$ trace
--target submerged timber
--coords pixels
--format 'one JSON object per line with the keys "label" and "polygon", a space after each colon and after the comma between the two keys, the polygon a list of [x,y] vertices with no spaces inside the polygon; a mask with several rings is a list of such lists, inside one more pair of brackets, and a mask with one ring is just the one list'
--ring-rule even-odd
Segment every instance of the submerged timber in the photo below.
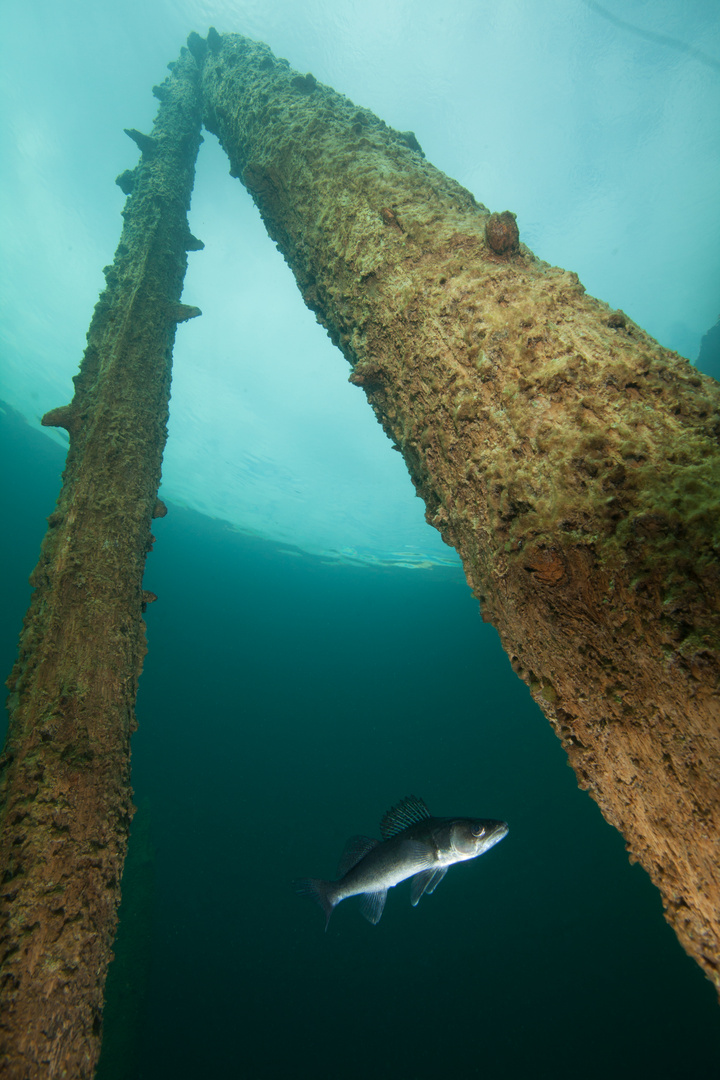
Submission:
{"label": "submerged timber", "polygon": [[201,131],[196,66],[188,54],[157,92],[162,103],[151,135],[127,131],[143,155],[138,165],[117,179],[128,198],[121,240],[92,320],[72,403],[46,413],[43,424],[65,428],[71,438],[63,484],[32,580],[34,592],[20,640],[19,658],[9,679],[10,724],[0,776],[0,938],[2,961],[0,988],[0,1074],[13,1080],[92,1077],[100,1049],[104,983],[116,928],[122,872],[132,812],[129,754],[138,680],[146,648],[142,611],[155,597],[141,588],[145,559],[152,543],[151,520],[166,513],[157,496],[168,413],[172,350],[177,324],[200,313],[180,303],[188,251],[202,245],[188,232],[187,216]]}
{"label": "submerged timber", "polygon": [[506,652],[563,743],[581,787],[588,790],[662,892],[666,915],[683,945],[720,989],[720,560],[720,385],[653,340],[625,315],[587,295],[576,274],[546,265],[522,243],[513,213],[491,211],[426,161],[414,133],[398,131],[247,38],[210,32],[206,42],[192,34],[188,44],[202,70],[205,125],[218,137],[295,276],[303,297],[351,365],[350,381],[363,389],[381,425],[404,458],[431,523],[458,552],[485,619],[498,628]]}
{"label": "submerged timber", "polygon": [[151,136],[128,130],[141,152],[140,164],[117,179],[128,198],[122,239],[94,315],[73,402],[47,413],[43,423],[66,428],[71,440],[64,483],[33,578],[35,590],[10,683],[11,725],[2,765],[0,1053],[5,1076],[18,1078],[92,1077],[101,1041],[103,987],[112,944],[130,816],[129,755],[136,689],[145,650],[142,577],[152,517],[165,512],[157,500],[176,324],[200,313],[180,301],[187,251],[201,248],[186,226],[201,117],[227,151],[232,171],[251,192],[305,299],[351,366],[350,381],[363,390],[427,506],[427,519],[461,555],[469,585],[564,747],[581,787],[588,790],[662,893],[667,918],[684,946],[720,990],[720,562],[720,388],[617,311],[586,295],[575,274],[546,265],[523,244],[512,212],[492,212],[426,161],[414,133],[398,131],[247,38],[210,31],[206,41],[192,33],[170,78],[154,90],[162,104]]}

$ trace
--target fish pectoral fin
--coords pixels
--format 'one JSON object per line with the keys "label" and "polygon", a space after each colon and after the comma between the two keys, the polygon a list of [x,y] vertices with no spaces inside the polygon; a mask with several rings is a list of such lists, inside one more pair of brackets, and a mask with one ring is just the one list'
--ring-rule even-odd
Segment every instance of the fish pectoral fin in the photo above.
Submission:
{"label": "fish pectoral fin", "polygon": [[422,870],[433,870],[437,867],[435,850],[428,842],[420,839],[403,839],[400,844],[400,850],[404,861],[408,868],[414,867],[418,873]]}
{"label": "fish pectoral fin", "polygon": [[412,878],[411,887],[411,905],[415,907],[424,893],[430,894],[434,891],[445,875],[447,871],[443,868],[434,870],[430,869],[417,874]]}
{"label": "fish pectoral fin", "polygon": [[356,835],[351,837],[347,841],[339,862],[337,877],[341,878],[367,855],[379,843],[376,839],[362,835]]}
{"label": "fish pectoral fin", "polygon": [[379,922],[383,912],[387,896],[387,889],[375,892],[367,892],[360,895],[360,910],[362,915],[371,923],[375,925]]}

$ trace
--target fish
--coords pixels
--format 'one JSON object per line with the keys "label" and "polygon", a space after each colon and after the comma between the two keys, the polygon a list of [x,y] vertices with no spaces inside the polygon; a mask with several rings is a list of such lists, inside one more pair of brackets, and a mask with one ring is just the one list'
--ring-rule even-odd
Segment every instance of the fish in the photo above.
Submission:
{"label": "fish", "polygon": [[415,907],[422,896],[432,894],[440,883],[451,865],[476,858],[485,853],[508,834],[509,826],[505,821],[459,817],[432,817],[422,798],[408,795],[384,814],[380,827],[382,841],[363,835],[352,836],[347,842],[340,861],[337,879],[301,878],[293,882],[297,893],[316,899],[326,917],[326,932],[334,908],[342,901],[354,896],[360,896],[360,911],[371,924],[376,925],[382,916],[389,888],[411,877],[410,900]]}

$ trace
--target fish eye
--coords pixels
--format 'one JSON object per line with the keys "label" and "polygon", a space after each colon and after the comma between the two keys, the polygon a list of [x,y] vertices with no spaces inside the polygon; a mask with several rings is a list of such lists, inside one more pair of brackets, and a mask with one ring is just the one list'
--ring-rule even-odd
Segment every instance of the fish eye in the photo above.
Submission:
{"label": "fish eye", "polygon": [[482,838],[485,834],[485,827],[480,826],[472,829],[472,835],[477,838]]}

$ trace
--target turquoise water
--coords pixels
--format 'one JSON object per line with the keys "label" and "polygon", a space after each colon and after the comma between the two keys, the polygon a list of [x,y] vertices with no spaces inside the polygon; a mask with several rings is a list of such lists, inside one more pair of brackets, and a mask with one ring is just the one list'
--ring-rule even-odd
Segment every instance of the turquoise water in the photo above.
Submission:
{"label": "turquoise water", "polygon": [[[136,815],[126,884],[125,940],[119,947],[105,1025],[112,1058],[104,1061],[104,1080],[181,1080],[203,1076],[434,1080],[443,1077],[526,1078],[683,1078],[717,1075],[720,1016],[712,986],[680,948],[662,917],[660,898],[643,871],[628,864],[622,840],[576,784],[561,747],[480,616],[459,572],[340,567],[245,538],[195,512],[171,506],[167,517],[153,525],[158,539],[144,581],[160,598],[147,612],[150,651],[142,677],[133,758]],[[407,793],[421,794],[434,813],[505,818],[510,836],[476,862],[452,868],[436,893],[411,909],[407,883],[392,890],[380,925],[367,924],[350,900],[338,908],[325,935],[322,912],[290,887],[298,875],[332,876],[345,839],[356,831],[377,835],[381,813]],[[9,671],[29,590],[26,585],[57,485],[63,454],[51,441],[6,415],[1,426],[3,459],[15,464],[3,477],[2,505],[13,526],[2,531],[4,578],[2,664]]]}
{"label": "turquoise water", "polygon": [[[471,190],[490,210],[516,212],[521,238],[540,258],[578,274],[587,291],[623,311],[658,340],[694,360],[703,337],[720,312],[720,201],[717,197],[720,150],[720,8],[715,0],[444,0],[105,0],[4,0],[1,19],[10,48],[0,71],[4,105],[0,132],[0,223],[4,257],[0,266],[0,395],[37,427],[41,414],[69,401],[91,313],[118,242],[124,196],[113,179],[136,163],[138,151],[122,129],[149,130],[158,104],[151,91],[193,30],[205,37],[209,26],[266,41],[275,54],[373,112],[399,131],[414,130],[430,162]],[[427,525],[399,455],[393,454],[360,389],[347,384],[348,366],[305,307],[293,279],[213,136],[201,149],[189,224],[206,249],[191,255],[183,300],[202,309],[203,317],[180,326],[175,348],[170,433],[162,474],[167,499],[233,523],[245,532],[330,558],[368,563],[444,561],[453,555]]]}
{"label": "turquoise water", "polygon": [[[123,919],[109,986],[101,1080],[181,1080],[192,1077],[435,1080],[439,1077],[540,1080],[715,1077],[720,1059],[720,1015],[713,990],[664,922],[659,895],[567,768],[564,753],[476,609],[455,556],[423,521],[423,507],[341,358],[303,305],[291,276],[212,137],[200,154],[190,226],[207,248],[192,256],[183,299],[205,314],[178,330],[163,495],[171,512],[158,522],[144,585],[160,597],[147,613],[150,651],[141,682],[133,757],[136,814],[124,886]],[[247,33],[401,130],[414,130],[428,158],[494,210],[516,211],[522,237],[540,257],[578,273],[589,292],[619,307],[663,343],[695,360],[706,337],[701,367],[720,378],[717,319],[720,303],[720,10],[715,0],[556,0],[363,0],[128,0],[124,2],[5,0],[0,202],[4,257],[0,270],[0,376],[3,508],[0,661],[9,673],[40,543],[58,488],[64,453],[60,435],[39,428],[39,416],[70,399],[90,316],[119,237],[123,196],[112,180],[137,160],[123,127],[149,130],[157,103],[150,93],[192,30]],[[433,813],[506,818],[511,834],[481,860],[452,869],[435,894],[411,909],[406,885],[392,890],[380,925],[369,926],[348,901],[335,913],[326,935],[320,910],[291,889],[292,878],[332,875],[347,836],[377,831],[383,811],[410,792],[423,797]]]}

